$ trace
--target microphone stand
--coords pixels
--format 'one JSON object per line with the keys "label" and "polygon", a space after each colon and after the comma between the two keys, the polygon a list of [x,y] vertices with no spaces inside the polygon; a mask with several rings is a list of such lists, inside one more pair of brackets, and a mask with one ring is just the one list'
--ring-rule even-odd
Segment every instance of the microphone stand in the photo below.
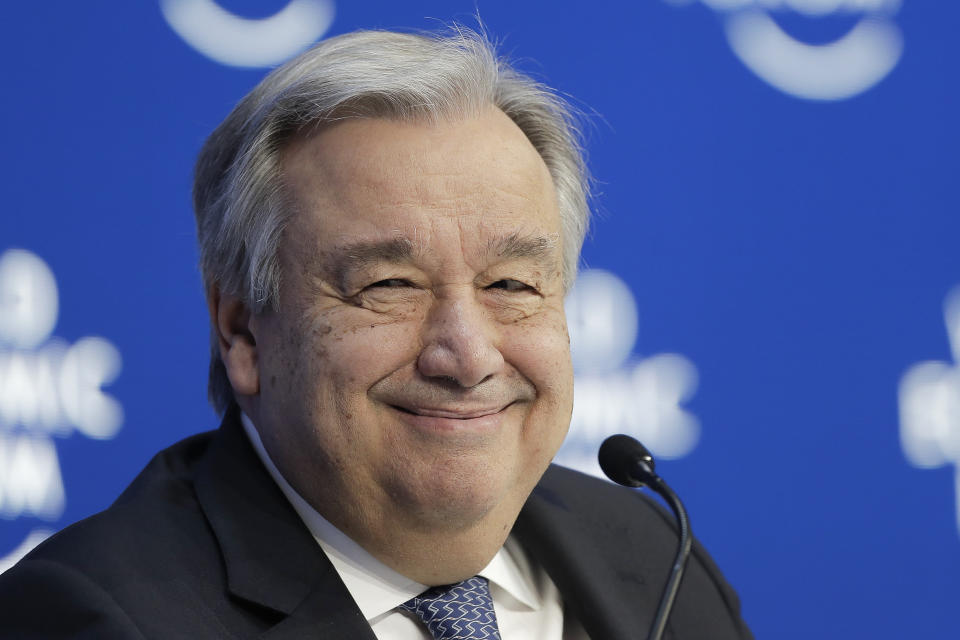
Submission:
{"label": "microphone stand", "polygon": [[660,640],[663,633],[682,579],[692,544],[691,529],[686,509],[677,495],[655,471],[655,463],[651,454],[640,442],[629,436],[620,434],[608,437],[601,445],[599,453],[599,463],[604,472],[611,480],[626,487],[637,488],[645,485],[662,497],[674,514],[679,526],[679,541],[672,568],[653,623],[648,636],[648,640]]}
{"label": "microphone stand", "polygon": [[648,640],[660,640],[664,630],[682,579],[687,559],[691,550],[692,538],[688,515],[681,501],[675,492],[655,473],[648,481],[648,486],[662,497],[672,510],[677,520],[679,527],[679,538],[678,547],[666,587],[662,594],[656,617],[648,635]]}

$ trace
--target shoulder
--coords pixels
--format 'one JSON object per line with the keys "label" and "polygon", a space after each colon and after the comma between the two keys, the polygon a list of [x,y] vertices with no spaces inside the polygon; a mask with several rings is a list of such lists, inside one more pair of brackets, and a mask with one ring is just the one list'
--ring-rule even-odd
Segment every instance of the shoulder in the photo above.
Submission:
{"label": "shoulder", "polygon": [[156,454],[111,506],[103,511],[68,526],[34,549],[24,560],[44,559],[94,570],[100,567],[113,565],[118,561],[128,565],[135,562],[155,546],[183,535],[195,533],[191,524],[198,517],[202,517],[193,487],[194,473],[209,444],[212,431],[190,437]]}
{"label": "shoulder", "polygon": [[[579,582],[613,585],[623,594],[632,594],[621,614],[626,619],[644,598],[654,609],[673,563],[678,545],[678,529],[673,515],[645,492],[627,488],[552,464],[527,503],[527,518],[523,524],[537,546],[551,545],[557,548],[554,559],[542,554],[543,561],[555,565],[585,564],[578,578]],[[671,627],[678,638],[752,638],[741,618],[738,597],[702,544],[695,539],[671,620]]]}
{"label": "shoulder", "polygon": [[[38,546],[15,566],[0,576],[0,601],[12,608],[4,616],[3,632],[17,630],[17,637],[66,637],[82,629],[96,637],[142,637],[133,622],[137,608],[150,607],[150,584],[183,583],[182,588],[165,589],[164,598],[177,593],[185,602],[193,597],[190,590],[202,587],[206,576],[219,574],[218,556],[193,487],[193,476],[210,441],[210,433],[190,437],[157,454],[110,508],[67,527]],[[184,576],[204,576],[196,586],[187,586]]]}
{"label": "shoulder", "polygon": [[671,515],[655,500],[643,492],[623,487],[608,481],[557,465],[550,465],[534,492],[536,498],[550,502],[568,511],[576,513],[582,519],[598,523],[602,522],[606,528],[621,530],[625,528],[640,527],[649,534],[654,533],[675,540],[676,528]]}
{"label": "shoulder", "polygon": [[135,625],[107,591],[83,573],[67,564],[37,556],[21,562],[0,576],[0,600],[3,604],[3,621],[0,637],[31,638],[66,638],[86,634],[90,637],[109,639],[116,638],[139,638],[143,637]]}

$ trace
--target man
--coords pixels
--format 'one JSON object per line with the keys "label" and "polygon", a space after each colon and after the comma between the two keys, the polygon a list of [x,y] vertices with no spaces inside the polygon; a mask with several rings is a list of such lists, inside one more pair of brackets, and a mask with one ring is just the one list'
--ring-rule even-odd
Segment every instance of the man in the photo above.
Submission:
{"label": "man", "polygon": [[[212,324],[211,399],[224,416],[219,432],[197,436],[160,453],[111,508],[51,538],[0,580],[2,637],[193,638],[201,637],[342,638],[645,638],[672,561],[677,536],[662,513],[634,493],[548,465],[564,438],[572,411],[572,373],[563,307],[587,224],[587,179],[568,108],[553,93],[513,70],[476,34],[460,29],[448,37],[371,32],[334,37],[270,74],[213,133],[200,154],[194,195],[202,263]],[[749,638],[734,594],[702,549],[695,549],[666,638]]]}

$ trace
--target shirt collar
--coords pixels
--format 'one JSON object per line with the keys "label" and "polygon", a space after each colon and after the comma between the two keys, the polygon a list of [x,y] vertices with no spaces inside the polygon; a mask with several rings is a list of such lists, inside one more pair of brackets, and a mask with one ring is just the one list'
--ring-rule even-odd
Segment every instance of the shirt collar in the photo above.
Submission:
{"label": "shirt collar", "polygon": [[534,582],[534,571],[526,554],[517,540],[511,535],[486,567],[478,573],[490,581],[495,598],[497,586],[511,599],[497,598],[497,604],[519,610],[527,609],[538,610],[542,605],[539,591]]}
{"label": "shirt collar", "polygon": [[[252,446],[275,482],[291,504],[331,562],[367,620],[372,621],[387,614],[401,604],[429,588],[404,576],[382,563],[323,517],[288,483],[270,458],[254,425],[248,416],[241,412],[241,421]],[[528,558],[518,542],[511,536],[486,567],[478,574],[490,580],[495,598],[497,587],[509,598],[498,598],[496,604],[513,608],[540,609],[541,603],[533,579],[533,572]]]}

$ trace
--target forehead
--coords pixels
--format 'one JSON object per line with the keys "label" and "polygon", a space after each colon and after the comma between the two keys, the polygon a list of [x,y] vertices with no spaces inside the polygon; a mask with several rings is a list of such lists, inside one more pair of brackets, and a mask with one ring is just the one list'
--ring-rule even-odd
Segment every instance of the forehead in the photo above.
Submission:
{"label": "forehead", "polygon": [[420,243],[433,243],[435,235],[449,235],[455,228],[468,239],[477,235],[478,244],[489,243],[492,236],[508,236],[520,230],[524,235],[549,235],[559,232],[560,225],[554,186],[546,165],[521,130],[502,112],[491,107],[476,116],[435,122],[406,122],[382,119],[351,119],[295,141],[285,149],[282,158],[285,183],[298,207],[288,229],[294,242],[308,239],[329,247],[352,243],[358,239],[406,236]]}

